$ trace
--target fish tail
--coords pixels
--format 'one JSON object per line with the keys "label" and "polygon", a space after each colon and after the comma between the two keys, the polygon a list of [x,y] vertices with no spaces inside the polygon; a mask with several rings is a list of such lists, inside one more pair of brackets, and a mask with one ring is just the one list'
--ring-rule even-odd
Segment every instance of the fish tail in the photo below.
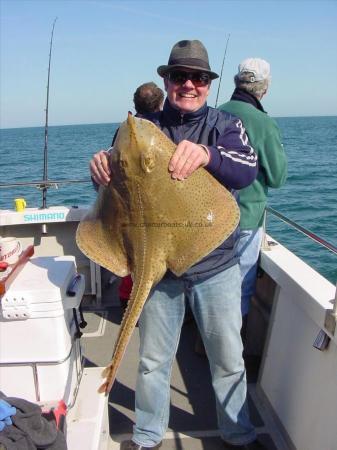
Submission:
{"label": "fish tail", "polygon": [[[129,341],[134,330],[146,300],[153,285],[153,280],[154,278],[152,274],[148,275],[145,284],[143,280],[145,278],[144,273],[142,277],[134,282],[127,308],[124,314],[117,339],[114,349],[112,360],[108,366],[103,371],[102,376],[106,379],[97,392],[108,394],[116,378],[117,371],[119,367]],[[162,269],[161,277],[165,272],[166,267]]]}
{"label": "fish tail", "polygon": [[108,391],[108,389],[109,384],[107,380],[106,382],[105,382],[99,387],[98,392],[99,393],[105,393],[103,394],[108,395],[110,391],[109,389]]}
{"label": "fish tail", "polygon": [[103,379],[104,378],[105,378],[105,382],[99,387],[98,392],[100,393],[104,393],[107,395],[110,391],[115,380],[116,376],[116,371],[114,367],[114,364],[110,364],[103,370],[101,375]]}
{"label": "fish tail", "polygon": [[108,378],[110,374],[112,371],[112,366],[111,364],[105,368],[102,372],[101,376],[103,377],[101,378]]}

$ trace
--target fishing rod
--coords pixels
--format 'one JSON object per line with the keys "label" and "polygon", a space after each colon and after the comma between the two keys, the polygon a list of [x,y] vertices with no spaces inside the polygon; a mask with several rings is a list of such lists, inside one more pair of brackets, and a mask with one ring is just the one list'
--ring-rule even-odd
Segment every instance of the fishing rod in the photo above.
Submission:
{"label": "fishing rod", "polygon": [[219,94],[222,78],[224,64],[226,56],[228,44],[230,36],[230,34],[228,34],[225,50],[223,59],[222,64],[221,70],[218,87],[216,99],[215,105],[215,109],[217,107]]}
{"label": "fishing rod", "polygon": [[46,112],[45,119],[44,144],[44,155],[43,178],[43,182],[45,185],[42,190],[42,207],[43,209],[47,207],[46,201],[47,197],[48,181],[48,127],[49,95],[50,73],[51,61],[52,49],[54,29],[57,18],[56,16],[53,23],[50,42],[49,57],[48,71],[47,88],[46,107],[45,112]]}

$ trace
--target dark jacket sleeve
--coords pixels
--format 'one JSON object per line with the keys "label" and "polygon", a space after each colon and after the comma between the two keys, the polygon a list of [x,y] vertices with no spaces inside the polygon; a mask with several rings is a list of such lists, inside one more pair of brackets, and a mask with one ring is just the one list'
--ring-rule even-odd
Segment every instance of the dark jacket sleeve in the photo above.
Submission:
{"label": "dark jacket sleeve", "polygon": [[257,175],[258,169],[258,165],[257,156],[253,148],[250,144],[241,120],[236,118],[231,121],[229,125],[219,137],[215,146],[208,146],[210,154],[210,161],[205,168],[224,185],[234,189],[241,189],[247,186],[253,182]]}

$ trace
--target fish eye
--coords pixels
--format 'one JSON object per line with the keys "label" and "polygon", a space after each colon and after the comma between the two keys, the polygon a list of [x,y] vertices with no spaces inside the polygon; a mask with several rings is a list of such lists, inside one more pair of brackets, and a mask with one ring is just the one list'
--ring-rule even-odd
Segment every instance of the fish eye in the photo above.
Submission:
{"label": "fish eye", "polygon": [[141,155],[140,161],[142,169],[146,172],[149,173],[154,169],[155,165],[155,158],[153,153],[151,152],[149,152],[149,153]]}
{"label": "fish eye", "polygon": [[121,158],[119,162],[121,167],[123,168],[127,168],[128,164],[127,160],[122,159]]}

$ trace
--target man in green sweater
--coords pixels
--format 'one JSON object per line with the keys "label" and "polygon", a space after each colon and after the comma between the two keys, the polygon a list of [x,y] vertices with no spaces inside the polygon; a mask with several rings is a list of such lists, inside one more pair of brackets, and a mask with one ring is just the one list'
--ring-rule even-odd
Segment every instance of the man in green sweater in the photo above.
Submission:
{"label": "man in green sweater", "polygon": [[267,199],[268,187],[279,188],[284,184],[287,174],[287,161],[281,140],[279,128],[274,120],[267,115],[261,104],[261,99],[267,92],[270,82],[270,64],[264,60],[257,58],[247,58],[239,64],[238,71],[234,78],[235,88],[230,101],[220,106],[219,109],[233,114],[240,118],[248,135],[250,142],[258,155],[259,165],[259,172],[255,181],[249,186],[240,191],[240,208],[241,214],[240,227],[241,233],[237,253],[239,261],[242,279],[242,291],[241,306],[243,319],[242,334],[245,339],[247,320],[251,298],[255,291],[257,267],[263,232],[263,222]]}

